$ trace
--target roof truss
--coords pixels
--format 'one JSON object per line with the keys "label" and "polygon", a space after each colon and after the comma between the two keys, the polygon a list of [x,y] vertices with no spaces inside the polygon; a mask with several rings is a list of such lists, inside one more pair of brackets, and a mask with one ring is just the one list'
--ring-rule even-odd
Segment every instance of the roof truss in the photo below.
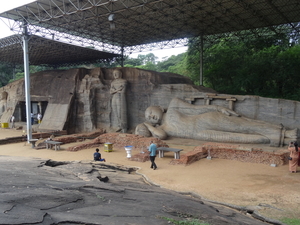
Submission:
{"label": "roof truss", "polygon": [[[121,57],[120,55],[99,51],[92,48],[83,47],[57,41],[33,35],[31,35],[28,42],[30,47],[28,48],[30,57],[29,57],[31,65],[41,65],[53,67],[62,66],[67,66],[80,65],[94,63],[104,63],[108,64],[110,62],[115,61]],[[3,62],[15,65],[24,63],[23,55],[22,40],[21,35],[14,35],[12,36],[0,39],[0,62]]]}
{"label": "roof truss", "polygon": [[208,37],[212,35],[234,32],[238,35],[240,31],[265,27],[275,32],[274,26],[284,26],[299,33],[299,28],[293,23],[300,22],[300,0],[295,0],[37,0],[37,1],[0,14],[1,17],[11,19],[18,23],[16,27],[20,28],[20,23],[30,24],[32,33],[43,33],[43,35],[54,35],[58,39],[63,37],[71,40],[76,39],[87,40],[95,45],[101,45],[106,49],[120,52],[122,48],[127,52],[134,52],[152,48],[155,43],[163,43],[159,48],[170,43],[174,46],[178,43],[184,43],[186,39],[201,36]]}

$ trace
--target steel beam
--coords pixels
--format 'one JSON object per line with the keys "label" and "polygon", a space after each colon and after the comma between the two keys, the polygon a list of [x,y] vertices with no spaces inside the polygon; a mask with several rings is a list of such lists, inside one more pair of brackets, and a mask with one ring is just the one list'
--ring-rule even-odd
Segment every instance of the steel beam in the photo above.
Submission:
{"label": "steel beam", "polygon": [[31,107],[30,88],[30,81],[29,64],[29,60],[28,41],[29,37],[26,23],[24,23],[23,26],[23,34],[22,38],[23,40],[23,44],[24,64],[24,70],[25,88],[26,108],[26,112],[27,132],[27,140],[29,144],[29,140],[32,139],[32,133],[31,114]]}
{"label": "steel beam", "polygon": [[201,35],[200,38],[200,80],[199,85],[202,86],[203,86],[203,50],[204,46],[203,35]]}

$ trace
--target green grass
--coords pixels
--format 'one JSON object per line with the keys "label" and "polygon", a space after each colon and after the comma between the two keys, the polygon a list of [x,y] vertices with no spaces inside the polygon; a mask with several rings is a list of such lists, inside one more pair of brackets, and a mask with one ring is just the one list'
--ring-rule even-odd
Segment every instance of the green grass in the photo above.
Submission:
{"label": "green grass", "polygon": [[284,218],[280,220],[282,222],[288,225],[300,225],[300,219],[294,219],[288,218]]}
{"label": "green grass", "polygon": [[102,201],[106,201],[105,197],[101,196],[97,194],[96,193],[97,198],[101,199]]}
{"label": "green grass", "polygon": [[178,225],[210,225],[207,223],[205,223],[197,219],[191,219],[181,220],[177,220],[170,218],[165,217],[161,217],[161,218],[170,222],[173,224]]}

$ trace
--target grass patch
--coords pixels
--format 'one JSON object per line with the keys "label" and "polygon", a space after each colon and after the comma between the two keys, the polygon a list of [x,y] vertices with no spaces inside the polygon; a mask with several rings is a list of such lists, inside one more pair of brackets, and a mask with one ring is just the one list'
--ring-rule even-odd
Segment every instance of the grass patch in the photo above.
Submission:
{"label": "grass patch", "polygon": [[294,219],[288,218],[284,218],[280,220],[282,222],[288,225],[299,225],[300,223],[300,219]]}
{"label": "grass patch", "polygon": [[106,199],[104,197],[97,194],[96,193],[97,198],[101,199],[102,201],[106,201]]}
{"label": "grass patch", "polygon": [[165,217],[161,217],[161,218],[170,222],[175,225],[209,225],[209,224],[204,222],[197,219],[191,219],[191,218],[183,220],[178,220],[170,218]]}

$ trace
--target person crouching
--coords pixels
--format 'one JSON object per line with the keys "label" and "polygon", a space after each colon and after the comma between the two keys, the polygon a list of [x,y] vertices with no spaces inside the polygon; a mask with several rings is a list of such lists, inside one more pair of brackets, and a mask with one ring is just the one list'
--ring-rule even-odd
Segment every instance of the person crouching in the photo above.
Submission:
{"label": "person crouching", "polygon": [[96,151],[93,156],[94,156],[94,160],[97,161],[101,161],[106,162],[106,160],[101,158],[101,153],[100,155],[99,150],[97,147]]}

